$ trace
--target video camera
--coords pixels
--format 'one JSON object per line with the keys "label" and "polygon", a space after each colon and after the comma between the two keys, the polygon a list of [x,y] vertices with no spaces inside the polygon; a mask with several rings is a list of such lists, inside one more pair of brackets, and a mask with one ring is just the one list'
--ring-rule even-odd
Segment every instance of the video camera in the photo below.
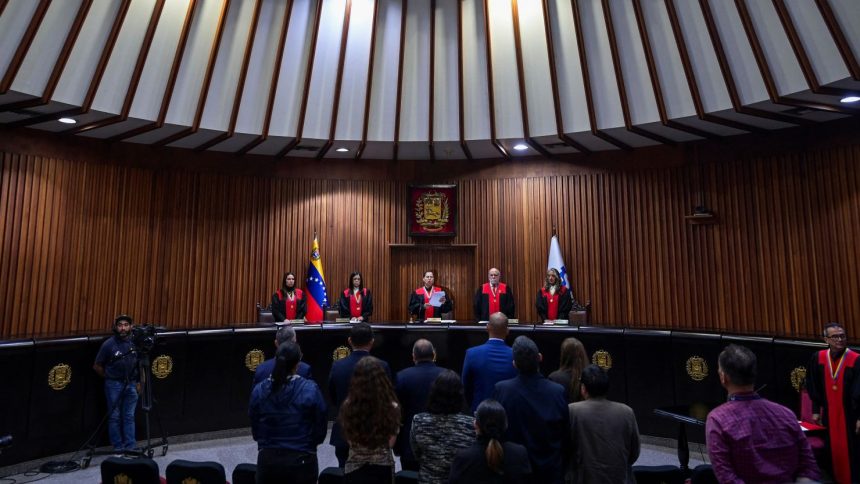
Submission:
{"label": "video camera", "polygon": [[145,324],[140,326],[135,326],[131,329],[130,338],[132,343],[137,351],[141,353],[149,353],[155,346],[157,342],[157,332],[156,327],[148,324]]}

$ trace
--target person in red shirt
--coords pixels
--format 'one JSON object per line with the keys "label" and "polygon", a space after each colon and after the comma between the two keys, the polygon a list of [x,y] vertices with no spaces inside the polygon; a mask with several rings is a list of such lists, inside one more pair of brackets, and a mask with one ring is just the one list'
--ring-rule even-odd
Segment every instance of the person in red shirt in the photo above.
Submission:
{"label": "person in red shirt", "polygon": [[491,268],[488,273],[488,282],[479,287],[476,292],[473,301],[474,316],[477,321],[489,321],[489,315],[498,312],[502,312],[509,318],[515,318],[515,303],[512,289],[504,283],[500,282],[501,276],[501,272],[496,268]]}
{"label": "person in red shirt", "polygon": [[338,307],[340,317],[345,318],[349,318],[354,321],[364,322],[368,322],[373,311],[372,296],[370,290],[363,286],[363,278],[361,272],[354,272],[350,274],[349,285],[341,294]]}
{"label": "person in red shirt", "polygon": [[283,275],[281,288],[272,295],[272,301],[271,305],[273,318],[278,322],[288,320],[301,320],[305,317],[306,311],[306,301],[304,297],[303,291],[295,287],[296,278],[294,273],[288,272]]}
{"label": "person in red shirt", "polygon": [[433,271],[425,271],[423,279],[423,285],[417,289],[410,295],[409,306],[410,315],[414,316],[416,321],[422,321],[429,318],[441,317],[442,313],[446,313],[452,311],[453,305],[450,299],[444,296],[440,299],[441,306],[436,307],[431,305],[430,302],[433,294],[444,290],[440,287],[434,285],[435,279],[435,275]]}
{"label": "person in red shirt", "polygon": [[567,320],[571,311],[572,301],[570,291],[561,284],[561,278],[559,272],[556,268],[551,268],[546,272],[545,285],[537,291],[536,308],[541,321],[562,319]]}

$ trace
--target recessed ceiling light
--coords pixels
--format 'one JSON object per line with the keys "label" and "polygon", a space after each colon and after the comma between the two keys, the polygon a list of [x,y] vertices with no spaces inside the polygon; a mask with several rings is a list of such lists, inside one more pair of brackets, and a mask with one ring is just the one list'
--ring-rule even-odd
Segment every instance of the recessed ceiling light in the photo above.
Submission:
{"label": "recessed ceiling light", "polygon": [[337,152],[348,152],[349,150],[349,149],[344,147],[340,147],[335,150]]}
{"label": "recessed ceiling light", "polygon": [[841,99],[840,102],[845,103],[852,103],[860,101],[860,97],[856,96],[848,96]]}
{"label": "recessed ceiling light", "polygon": [[513,149],[519,151],[523,151],[528,149],[528,147],[527,145],[522,143],[517,143],[519,144],[514,145]]}
{"label": "recessed ceiling light", "polygon": [[75,119],[66,117],[62,117],[64,118],[59,118],[58,121],[65,124],[76,124],[77,122]]}

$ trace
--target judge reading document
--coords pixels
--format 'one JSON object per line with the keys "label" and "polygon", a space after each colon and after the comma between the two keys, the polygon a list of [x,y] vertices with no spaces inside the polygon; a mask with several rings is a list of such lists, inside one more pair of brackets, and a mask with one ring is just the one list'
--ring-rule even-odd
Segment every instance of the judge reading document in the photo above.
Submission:
{"label": "judge reading document", "polygon": [[452,311],[453,305],[451,301],[447,299],[445,293],[442,288],[434,285],[435,279],[435,275],[433,271],[425,271],[423,279],[423,285],[417,289],[410,295],[409,304],[409,311],[415,320],[420,321],[431,318],[441,318],[442,314]]}

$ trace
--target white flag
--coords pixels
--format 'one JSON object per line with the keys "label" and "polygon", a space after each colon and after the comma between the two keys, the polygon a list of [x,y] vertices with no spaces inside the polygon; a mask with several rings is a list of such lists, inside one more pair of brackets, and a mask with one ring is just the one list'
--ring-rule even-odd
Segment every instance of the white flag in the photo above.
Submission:
{"label": "white flag", "polygon": [[548,259],[547,270],[554,268],[559,271],[561,279],[561,285],[569,288],[566,269],[561,252],[557,236],[553,236],[551,239]]}

